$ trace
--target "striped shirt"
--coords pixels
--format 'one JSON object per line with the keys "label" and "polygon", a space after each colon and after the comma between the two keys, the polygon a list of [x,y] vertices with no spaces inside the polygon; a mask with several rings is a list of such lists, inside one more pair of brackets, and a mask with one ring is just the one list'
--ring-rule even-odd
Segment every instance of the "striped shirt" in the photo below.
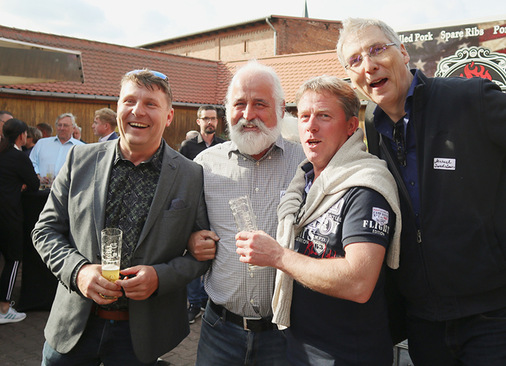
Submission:
{"label": "striped shirt", "polygon": [[229,141],[212,147],[205,150],[195,158],[195,162],[203,166],[204,176],[204,192],[211,229],[220,237],[215,258],[210,269],[205,276],[205,289],[210,299],[215,303],[223,306],[228,310],[241,316],[258,317],[272,316],[271,301],[274,287],[275,269],[268,267],[256,267],[250,270],[247,264],[240,262],[236,252],[235,237],[237,231],[234,219],[228,203],[230,199],[246,195],[250,197],[258,228],[275,237],[277,225],[277,216],[276,212],[281,196],[287,188],[295,173],[298,165],[305,157],[302,148],[299,144],[287,141],[280,137],[269,151],[258,161],[249,156],[239,152],[235,143]]}

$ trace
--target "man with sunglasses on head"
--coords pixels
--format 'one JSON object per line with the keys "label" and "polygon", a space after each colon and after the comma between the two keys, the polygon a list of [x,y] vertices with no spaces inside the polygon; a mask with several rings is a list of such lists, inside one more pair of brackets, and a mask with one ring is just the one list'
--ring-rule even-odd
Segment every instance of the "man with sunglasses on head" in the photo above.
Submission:
{"label": "man with sunglasses on head", "polygon": [[[123,76],[118,103],[117,115],[120,138],[102,143],[79,146],[70,150],[65,163],[54,183],[47,203],[32,233],[35,246],[44,261],[59,280],[59,286],[45,330],[46,342],[44,346],[42,365],[121,365],[155,365],[158,357],[173,349],[190,332],[186,314],[186,285],[193,279],[203,274],[209,265],[205,262],[198,262],[185,251],[191,231],[208,228],[203,192],[202,168],[171,149],[162,138],[163,133],[173,120],[172,95],[167,76],[156,71],[134,70]],[[111,283],[101,275],[100,233],[103,228],[119,228],[123,232],[120,280]]]}
{"label": "man with sunglasses on head", "polygon": [[368,130],[369,148],[386,161],[397,182],[401,199],[402,229],[400,268],[393,275],[406,306],[407,333],[411,358],[416,366],[481,365],[506,365],[506,96],[497,85],[485,79],[443,78],[428,78],[419,70],[409,70],[409,54],[393,29],[380,20],[350,19],[345,21],[337,47],[338,56],[353,84],[362,94],[377,104],[373,117],[374,129]]}

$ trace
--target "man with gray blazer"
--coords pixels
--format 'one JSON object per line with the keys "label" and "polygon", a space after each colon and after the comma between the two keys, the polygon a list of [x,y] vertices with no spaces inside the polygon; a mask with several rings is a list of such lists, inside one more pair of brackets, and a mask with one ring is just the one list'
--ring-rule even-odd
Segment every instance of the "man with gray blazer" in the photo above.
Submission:
{"label": "man with gray blazer", "polygon": [[[95,365],[101,362],[105,365],[155,365],[157,358],[175,347],[189,332],[186,310],[186,284],[204,273],[209,264],[197,261],[185,251],[190,232],[208,227],[202,184],[202,170],[200,166],[186,159],[169,147],[161,136],[173,119],[172,96],[167,76],[152,70],[134,70],[123,76],[118,104],[118,125],[121,139],[98,144],[85,145],[70,149],[66,162],[54,183],[47,203],[32,233],[35,246],[44,261],[59,280],[57,292],[45,331],[45,341],[42,365]],[[123,232],[121,279],[111,283],[101,275],[100,233],[105,227],[120,228]]]}

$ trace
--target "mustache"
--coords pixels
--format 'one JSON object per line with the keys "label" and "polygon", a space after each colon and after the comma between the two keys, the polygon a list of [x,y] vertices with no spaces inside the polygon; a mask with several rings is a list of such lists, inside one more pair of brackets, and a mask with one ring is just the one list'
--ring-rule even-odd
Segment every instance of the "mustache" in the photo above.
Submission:
{"label": "mustache", "polygon": [[252,126],[257,127],[260,131],[264,133],[268,133],[271,129],[267,128],[263,122],[257,118],[251,120],[247,120],[244,118],[242,118],[236,123],[235,128],[238,130],[243,128],[247,126]]}

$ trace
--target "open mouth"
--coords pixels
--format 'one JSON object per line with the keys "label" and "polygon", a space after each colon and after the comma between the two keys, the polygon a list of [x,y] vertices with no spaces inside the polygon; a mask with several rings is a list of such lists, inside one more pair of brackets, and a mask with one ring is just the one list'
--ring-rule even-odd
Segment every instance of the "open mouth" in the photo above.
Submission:
{"label": "open mouth", "polygon": [[310,147],[314,147],[318,145],[321,141],[322,140],[313,139],[309,139],[308,141],[307,139],[307,143]]}
{"label": "open mouth", "polygon": [[149,127],[148,125],[136,122],[130,122],[129,125],[130,126],[134,128],[139,128],[144,129]]}
{"label": "open mouth", "polygon": [[371,87],[375,88],[383,86],[387,81],[388,80],[387,78],[383,78],[378,81],[376,81],[370,84]]}

